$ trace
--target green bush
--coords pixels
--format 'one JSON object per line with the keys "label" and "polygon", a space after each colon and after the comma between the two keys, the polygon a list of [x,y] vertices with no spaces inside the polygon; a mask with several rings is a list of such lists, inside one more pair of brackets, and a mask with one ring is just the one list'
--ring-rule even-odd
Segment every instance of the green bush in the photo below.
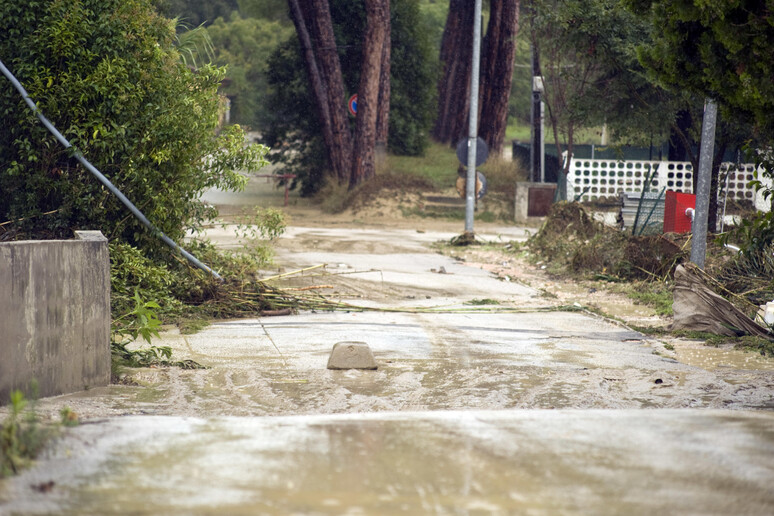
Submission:
{"label": "green bush", "polygon": [[18,473],[20,469],[27,466],[39,453],[47,441],[53,434],[53,428],[41,426],[33,406],[28,407],[28,403],[21,391],[17,390],[11,393],[10,400],[10,411],[7,417],[0,425],[0,478]]}
{"label": "green bush", "polygon": [[269,208],[258,209],[253,214],[241,217],[234,231],[242,242],[242,249],[225,252],[216,248],[210,241],[192,240],[185,245],[191,253],[225,277],[222,283],[179,257],[164,263],[150,259],[140,250],[126,243],[112,241],[109,247],[111,263],[111,310],[113,314],[112,329],[114,341],[135,340],[139,335],[149,340],[153,332],[144,334],[139,328],[158,328],[153,322],[154,316],[166,323],[190,326],[191,322],[216,317],[246,315],[252,310],[270,308],[270,303],[241,303],[246,293],[260,296],[260,286],[252,281],[257,271],[268,264],[272,257],[271,242],[285,231],[285,220],[282,212]]}
{"label": "green bush", "polygon": [[[244,146],[244,132],[235,125],[218,133],[219,85],[226,70],[207,65],[195,70],[186,67],[175,45],[175,23],[157,14],[150,0],[35,0],[0,3],[0,56],[49,119],[80,152],[99,169],[170,238],[178,240],[214,213],[198,199],[206,188],[240,189],[246,180],[237,170],[256,170],[264,164],[264,146]],[[130,214],[122,204],[87,171],[46,130],[7,82],[0,90],[0,116],[4,121],[0,137],[0,220],[13,222],[14,232],[67,238],[74,229],[99,229],[111,240],[116,239],[146,250],[158,249],[163,245]]]}

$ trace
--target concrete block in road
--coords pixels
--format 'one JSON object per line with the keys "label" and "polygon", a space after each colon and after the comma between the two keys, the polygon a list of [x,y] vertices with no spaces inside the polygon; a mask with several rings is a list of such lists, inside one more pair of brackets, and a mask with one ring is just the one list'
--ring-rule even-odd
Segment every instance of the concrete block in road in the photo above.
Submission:
{"label": "concrete block in road", "polygon": [[372,352],[368,345],[362,342],[345,341],[336,343],[333,347],[327,366],[328,369],[340,370],[347,369],[356,369],[377,370],[377,365]]}

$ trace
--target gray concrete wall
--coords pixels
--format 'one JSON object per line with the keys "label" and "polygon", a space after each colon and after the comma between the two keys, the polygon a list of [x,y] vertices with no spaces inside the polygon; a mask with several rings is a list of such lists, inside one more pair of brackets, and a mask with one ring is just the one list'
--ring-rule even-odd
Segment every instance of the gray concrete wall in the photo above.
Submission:
{"label": "gray concrete wall", "polygon": [[39,396],[43,397],[108,385],[110,378],[110,279],[107,240],[99,231],[79,231],[73,241],[27,241],[0,243],[0,405],[8,404],[10,391],[21,388],[29,397],[32,379],[37,382]]}

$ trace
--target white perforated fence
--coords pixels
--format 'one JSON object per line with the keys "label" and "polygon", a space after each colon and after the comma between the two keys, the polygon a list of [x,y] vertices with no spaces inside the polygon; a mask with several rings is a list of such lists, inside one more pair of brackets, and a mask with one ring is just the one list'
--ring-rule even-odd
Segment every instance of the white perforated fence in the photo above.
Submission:
{"label": "white perforated fence", "polygon": [[[693,170],[690,162],[600,160],[586,159],[572,159],[567,179],[567,199],[586,201],[618,199],[623,192],[642,192],[649,180],[648,191],[658,193],[663,189],[671,191],[692,193]],[[738,165],[731,163],[724,163],[721,167],[721,178],[724,182],[720,186],[719,196],[723,198],[727,187],[729,200],[747,200],[753,202],[758,210],[769,211],[770,201],[765,200],[762,195],[749,186],[749,182],[754,179],[755,166],[751,164]],[[771,181],[764,178],[763,183],[771,187]]]}

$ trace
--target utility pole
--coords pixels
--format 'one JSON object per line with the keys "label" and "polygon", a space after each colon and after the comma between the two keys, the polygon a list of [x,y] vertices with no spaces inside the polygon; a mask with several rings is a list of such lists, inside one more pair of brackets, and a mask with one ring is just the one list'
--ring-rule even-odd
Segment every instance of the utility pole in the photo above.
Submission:
{"label": "utility pole", "polygon": [[473,49],[471,73],[468,149],[467,162],[466,196],[465,234],[471,238],[474,233],[473,229],[475,201],[477,142],[478,118],[479,74],[481,33],[481,18],[482,4],[481,0],[475,0],[473,32]]}
{"label": "utility pole", "polygon": [[699,166],[696,196],[696,208],[692,228],[691,251],[691,261],[703,270],[705,262],[711,180],[717,112],[717,106],[713,99],[705,99],[700,148]]}

